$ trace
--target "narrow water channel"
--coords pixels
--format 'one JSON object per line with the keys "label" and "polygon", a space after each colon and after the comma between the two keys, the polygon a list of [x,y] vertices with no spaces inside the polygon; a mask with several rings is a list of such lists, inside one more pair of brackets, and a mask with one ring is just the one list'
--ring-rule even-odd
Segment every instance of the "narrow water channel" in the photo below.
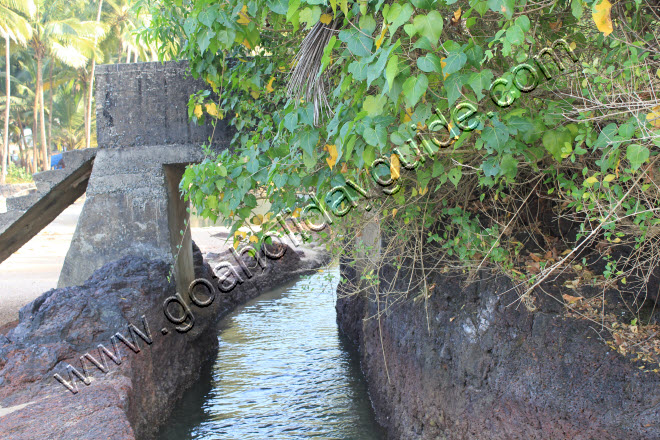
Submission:
{"label": "narrow water channel", "polygon": [[167,424],[161,431],[160,440],[202,439],[207,440],[288,440],[299,439],[380,440],[386,437],[375,421],[356,353],[337,328],[335,309],[335,293],[338,280],[338,268],[320,272],[263,295],[241,307],[223,319],[219,332],[219,351],[215,363],[180,403]]}

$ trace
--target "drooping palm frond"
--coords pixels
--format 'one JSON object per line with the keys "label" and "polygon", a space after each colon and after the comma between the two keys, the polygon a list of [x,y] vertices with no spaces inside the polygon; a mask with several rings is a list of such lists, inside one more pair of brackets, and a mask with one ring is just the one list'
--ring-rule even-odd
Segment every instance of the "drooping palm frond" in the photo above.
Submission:
{"label": "drooping palm frond", "polygon": [[327,73],[321,73],[322,61],[324,50],[332,36],[336,31],[340,21],[338,17],[326,25],[319,21],[309,32],[303,41],[294,60],[295,66],[290,76],[286,94],[298,104],[303,100],[313,103],[314,113],[314,123],[317,127],[325,113],[331,114],[332,110],[328,102],[326,89],[327,79]]}
{"label": "drooping palm frond", "polygon": [[32,28],[26,19],[18,13],[26,14],[31,17],[37,8],[32,0],[0,0],[0,27],[3,32],[7,33],[10,39],[24,46],[32,35]]}

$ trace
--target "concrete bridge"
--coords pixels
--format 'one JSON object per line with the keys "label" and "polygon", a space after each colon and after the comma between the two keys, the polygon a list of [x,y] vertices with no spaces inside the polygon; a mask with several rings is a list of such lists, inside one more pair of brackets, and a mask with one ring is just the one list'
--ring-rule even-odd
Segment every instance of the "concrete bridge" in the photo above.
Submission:
{"label": "concrete bridge", "polygon": [[212,134],[214,149],[227,148],[230,138],[226,125],[220,123],[214,131],[210,124],[200,127],[189,122],[187,104],[191,94],[209,86],[188,76],[188,63],[169,62],[102,65],[95,70],[98,149],[73,151],[64,154],[65,169],[42,172],[33,176],[38,190],[28,195],[7,199],[7,212],[0,215],[0,263],[28,241],[85,192],[87,196],[58,283],[58,288],[81,284],[99,267],[127,255],[174,261],[176,255],[175,277],[179,291],[185,291],[193,278],[192,243],[189,228],[183,238],[180,234],[189,215],[177,187],[186,165],[200,161],[204,158],[200,145],[207,142]]}

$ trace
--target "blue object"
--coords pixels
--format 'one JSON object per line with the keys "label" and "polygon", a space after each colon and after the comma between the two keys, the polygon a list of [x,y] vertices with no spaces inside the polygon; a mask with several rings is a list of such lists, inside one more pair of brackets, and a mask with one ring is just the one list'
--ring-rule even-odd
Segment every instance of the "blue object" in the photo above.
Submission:
{"label": "blue object", "polygon": [[63,167],[62,158],[63,156],[61,152],[60,154],[56,154],[51,156],[51,169],[62,169]]}

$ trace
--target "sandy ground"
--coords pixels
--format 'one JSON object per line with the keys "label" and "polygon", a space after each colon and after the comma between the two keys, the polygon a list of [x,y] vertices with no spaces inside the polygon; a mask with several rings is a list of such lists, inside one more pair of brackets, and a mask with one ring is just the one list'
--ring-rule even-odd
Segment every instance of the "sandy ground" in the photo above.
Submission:
{"label": "sandy ground", "polygon": [[[50,289],[55,288],[84,202],[84,195],[61,214],[48,226],[9,258],[0,264],[0,327],[18,319],[18,312],[20,308]],[[215,251],[226,246],[223,240],[213,236],[227,230],[223,228],[209,227],[205,228],[192,228],[193,239],[204,252]]]}

